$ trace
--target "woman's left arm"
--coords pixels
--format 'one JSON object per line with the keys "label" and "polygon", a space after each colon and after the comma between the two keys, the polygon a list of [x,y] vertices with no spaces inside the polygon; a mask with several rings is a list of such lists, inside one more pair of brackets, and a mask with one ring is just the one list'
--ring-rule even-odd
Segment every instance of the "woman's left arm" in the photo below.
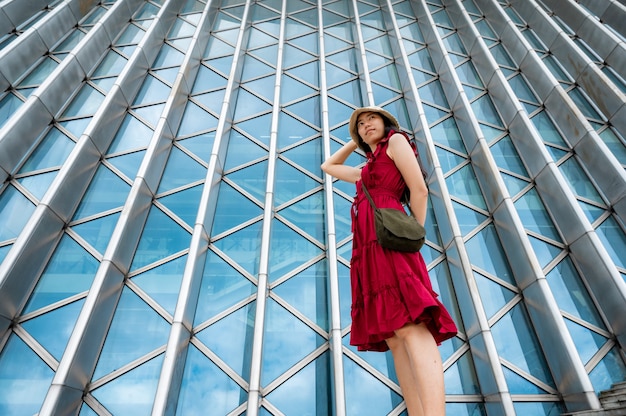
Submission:
{"label": "woman's left arm", "polygon": [[394,161],[410,191],[410,195],[409,208],[413,216],[423,225],[426,218],[427,207],[428,189],[421,172],[419,164],[412,148],[404,135],[397,133],[392,136],[389,140],[389,144],[387,149],[389,157]]}

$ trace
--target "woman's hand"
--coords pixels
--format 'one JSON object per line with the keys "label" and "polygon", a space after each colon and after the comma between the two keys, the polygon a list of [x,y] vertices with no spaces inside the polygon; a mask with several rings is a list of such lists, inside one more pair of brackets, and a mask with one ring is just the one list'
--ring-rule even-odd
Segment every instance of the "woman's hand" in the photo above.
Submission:
{"label": "woman's hand", "polygon": [[325,161],[322,163],[321,167],[323,171],[334,177],[347,182],[354,183],[361,179],[361,169],[355,167],[343,165],[344,163],[353,151],[358,147],[354,141],[351,140],[338,150]]}

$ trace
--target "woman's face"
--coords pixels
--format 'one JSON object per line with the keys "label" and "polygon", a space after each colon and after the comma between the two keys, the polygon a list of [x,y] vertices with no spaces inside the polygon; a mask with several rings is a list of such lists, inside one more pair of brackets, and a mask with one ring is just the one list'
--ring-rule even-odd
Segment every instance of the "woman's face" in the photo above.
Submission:
{"label": "woman's face", "polygon": [[378,142],[385,137],[385,125],[382,116],[376,112],[364,112],[357,117],[357,131],[362,140],[372,148],[374,148]]}

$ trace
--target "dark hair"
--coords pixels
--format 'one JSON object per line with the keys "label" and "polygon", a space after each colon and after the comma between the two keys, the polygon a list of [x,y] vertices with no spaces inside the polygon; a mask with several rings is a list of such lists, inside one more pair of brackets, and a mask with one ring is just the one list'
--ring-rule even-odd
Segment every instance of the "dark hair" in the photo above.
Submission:
{"label": "dark hair", "polygon": [[[387,137],[391,130],[395,130],[394,127],[395,127],[392,123],[387,117],[382,114],[377,112],[377,113],[383,120],[385,128],[384,131],[385,137]],[[360,149],[367,154],[369,152],[371,152],[371,149],[367,143],[365,143],[358,133],[358,126],[357,129],[356,134],[358,138],[358,142],[357,144]]]}

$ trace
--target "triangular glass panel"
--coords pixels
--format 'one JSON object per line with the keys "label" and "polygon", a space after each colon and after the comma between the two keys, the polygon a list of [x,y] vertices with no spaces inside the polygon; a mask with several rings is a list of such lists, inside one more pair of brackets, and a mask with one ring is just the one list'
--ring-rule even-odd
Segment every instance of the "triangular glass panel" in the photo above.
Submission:
{"label": "triangular glass panel", "polygon": [[393,357],[390,350],[384,353],[367,351],[368,352],[359,352],[356,346],[349,345],[349,337],[343,337],[343,346],[352,351],[374,368],[394,382],[398,383],[398,381],[393,362]]}
{"label": "triangular glass panel", "polygon": [[168,68],[156,70],[153,73],[163,81],[169,84],[170,86],[173,85],[178,74],[179,70],[179,68],[176,67],[172,68]]}
{"label": "triangular glass panel", "polygon": [[134,108],[133,111],[144,121],[150,124],[154,128],[156,127],[165,106],[165,104],[158,104],[154,105]]}
{"label": "triangular glass panel", "polygon": [[[94,258],[81,246],[66,234],[62,238],[53,255],[37,284],[24,310],[24,314],[31,312],[64,299],[89,290],[100,263]],[[74,260],[80,258],[80,263]]]}
{"label": "triangular glass panel", "polygon": [[281,80],[281,103],[288,103],[297,99],[301,97],[309,95],[317,91],[307,85],[300,82],[291,77],[284,73]]}
{"label": "triangular glass panel", "polygon": [[[195,27],[184,20],[179,16],[175,21],[170,30],[168,36],[170,38],[175,38],[192,37],[196,29]],[[184,11],[179,12],[184,14]]]}
{"label": "triangular glass panel", "polygon": [[289,69],[289,74],[293,75],[302,80],[307,82],[312,85],[319,85],[319,61],[312,61],[300,66],[294,67]]}
{"label": "triangular glass panel", "polygon": [[309,261],[316,256],[322,253],[321,249],[310,242],[277,219],[273,219],[270,240],[270,249],[269,270],[270,280],[273,281],[284,275],[294,269]]}
{"label": "triangular glass panel", "polygon": [[539,109],[540,108],[542,108],[540,106],[529,103],[524,101],[520,101],[520,102],[524,107],[526,111],[529,115],[533,113]]}
{"label": "triangular glass panel", "polygon": [[293,307],[297,309],[308,318],[326,331],[329,331],[328,300],[328,288],[327,263],[325,259],[316,263],[273,289],[273,292],[289,303]]}
{"label": "triangular glass panel", "polygon": [[423,103],[422,105],[427,121],[429,125],[432,125],[443,118],[450,115],[450,111],[445,111],[427,104]]}
{"label": "triangular glass panel", "polygon": [[537,188],[533,188],[515,201],[514,205],[519,216],[526,229],[547,237],[557,241],[561,241],[560,237],[536,189]]}
{"label": "triangular glass panel", "polygon": [[35,209],[35,205],[13,186],[9,184],[0,195],[0,217],[3,221],[3,225],[0,228],[0,241],[3,241],[15,238],[19,235],[30,218]]}
{"label": "triangular glass panel", "polygon": [[328,352],[325,352],[281,385],[266,396],[266,399],[280,410],[284,415],[295,414],[300,414],[303,409],[308,409],[312,414],[319,415],[328,415],[332,414],[331,404],[332,404],[330,389],[320,389],[319,386],[325,384],[330,377],[329,370],[331,366]]}
{"label": "triangular glass panel", "polygon": [[198,208],[203,190],[203,185],[196,185],[196,186],[159,198],[159,201],[190,226],[193,227],[196,221]]}
{"label": "triangular glass panel", "polygon": [[206,167],[201,165],[177,147],[173,146],[166,164],[157,192],[158,194],[169,191],[188,184],[205,179],[207,171]]}
{"label": "triangular glass panel", "polygon": [[272,113],[261,115],[248,120],[237,123],[237,128],[246,132],[250,136],[269,147],[269,142],[271,131],[271,123]]}
{"label": "triangular glass panel", "polygon": [[581,207],[587,218],[591,223],[595,222],[602,215],[606,212],[606,209],[598,207],[598,206],[590,204],[580,200],[578,200],[579,206]]}
{"label": "triangular glass panel", "polygon": [[481,123],[479,123],[480,129],[488,143],[490,143],[494,140],[501,137],[505,132],[506,131],[502,128],[498,128]]}
{"label": "triangular glass panel", "polygon": [[268,151],[261,147],[244,136],[234,129],[231,129],[228,147],[225,162],[224,169],[228,171],[243,164],[265,157],[267,157]]}
{"label": "triangular glass panel", "polygon": [[157,302],[172,315],[174,314],[180,290],[181,283],[187,259],[185,255],[133,277],[132,281],[136,284],[153,299]]}
{"label": "triangular glass panel", "polygon": [[[376,102],[386,102],[399,97],[401,95],[397,92],[382,86],[376,83],[371,83],[373,92],[374,98]],[[353,98],[352,102],[355,100]]]}
{"label": "triangular glass panel", "polygon": [[480,388],[478,381],[474,364],[470,352],[466,352],[451,366],[445,370],[444,377],[445,391],[447,395],[471,395],[480,394]]}
{"label": "triangular glass panel", "polygon": [[437,80],[433,80],[435,81],[429,83],[422,86],[418,89],[420,98],[436,105],[445,108],[449,108],[448,102],[446,98],[440,82]]}
{"label": "triangular glass panel", "polygon": [[59,124],[76,139],[80,138],[81,136],[92,119],[92,117],[88,117],[84,118],[74,119],[72,120],[60,121]]}
{"label": "triangular glass panel", "polygon": [[215,137],[215,133],[214,132],[210,133],[207,133],[181,140],[178,140],[176,143],[182,147],[193,153],[202,160],[208,163],[212,150]]}
{"label": "triangular glass panel", "polygon": [[2,263],[6,257],[12,245],[7,245],[0,247],[0,263]]}
{"label": "triangular glass panel", "polygon": [[266,308],[266,318],[264,330],[261,383],[264,387],[326,341],[323,338],[269,297]]}
{"label": "triangular glass panel", "polygon": [[320,166],[322,162],[322,145],[321,140],[319,137],[302,144],[283,153],[282,156],[287,158],[297,164],[301,167],[321,178],[322,176],[322,172]]}
{"label": "triangular glass panel", "polygon": [[474,170],[471,165],[466,165],[446,178],[446,184],[451,195],[461,199],[473,206],[487,210],[487,206],[474,172]]}
{"label": "triangular glass panel", "polygon": [[510,197],[514,197],[526,187],[529,185],[529,182],[523,180],[516,177],[510,175],[504,172],[501,172],[501,176],[509,193]]}
{"label": "triangular glass panel", "polygon": [[[358,102],[360,99],[360,89],[357,81],[351,81],[353,82],[344,83],[332,88],[328,91],[330,95],[338,98],[346,102]],[[373,88],[377,84],[372,84]],[[380,102],[385,102],[381,100]]]}
{"label": "triangular glass panel", "polygon": [[456,66],[463,62],[468,61],[468,57],[465,55],[457,55],[459,54],[453,52],[449,52],[448,55],[453,66]]}
{"label": "triangular glass panel", "polygon": [[170,43],[177,49],[184,52],[188,49],[190,44],[191,44],[192,39],[191,37],[187,37],[185,38],[181,38],[177,39],[169,40],[169,44]]}
{"label": "triangular glass panel", "polygon": [[608,339],[597,333],[574,322],[568,319],[564,319],[571,337],[576,341],[575,345],[582,362],[586,365],[589,361],[608,340]]}
{"label": "triangular glass panel", "polygon": [[536,385],[530,382],[530,381],[509,369],[503,366],[502,368],[506,379],[507,385],[512,394],[528,395],[535,394],[546,394],[546,391],[540,388]]}
{"label": "triangular glass panel", "polygon": [[218,114],[221,112],[222,106],[224,101],[225,89],[221,89],[216,91],[211,92],[197,95],[192,97],[205,107],[213,111]]}
{"label": "triangular glass panel", "polygon": [[490,124],[497,126],[504,127],[502,123],[501,119],[489,95],[484,95],[471,103],[472,109],[476,117],[480,121],[484,121]]}
{"label": "triangular glass panel", "polygon": [[485,221],[488,217],[470,208],[455,201],[452,201],[453,206],[455,211],[456,218],[461,231],[462,235],[466,235],[472,231],[480,224]]}
{"label": "triangular glass panel", "polygon": [[[210,414],[223,415],[229,414],[244,401],[247,396],[240,386],[229,377],[214,363],[199,351],[192,343],[188,349],[184,370],[177,402],[176,414],[207,414],[207,403],[210,403]],[[202,396],[202,400],[197,399]]]}
{"label": "triangular glass panel", "polygon": [[[206,48],[205,59],[214,56],[232,55],[235,49],[232,45],[223,40],[217,35],[209,37],[209,40]],[[220,32],[219,36],[223,37],[228,32]],[[232,31],[233,34],[238,31]],[[196,90],[195,85],[193,90]]]}
{"label": "triangular glass panel", "polygon": [[[250,361],[248,358],[251,353],[252,343],[254,331],[255,311],[256,302],[252,302],[218,321],[207,328],[196,334],[196,337],[223,360],[229,367],[246,380],[248,380],[250,371]],[[193,397],[197,400],[195,393]]]}
{"label": "triangular glass panel", "polygon": [[227,177],[248,192],[259,201],[262,203],[265,201],[265,196],[267,184],[267,161],[263,161],[228,174]]}
{"label": "triangular glass panel", "polygon": [[[470,261],[476,266],[497,277],[515,286],[515,281],[503,248],[492,223],[490,224],[466,242],[466,247]],[[489,256],[484,255],[489,252]]]}
{"label": "triangular glass panel", "polygon": [[528,173],[523,165],[518,153],[511,141],[509,136],[507,135],[491,146],[491,152],[498,167],[515,173],[522,176],[528,177]]}
{"label": "triangular glass panel", "polygon": [[133,106],[161,103],[165,102],[168,98],[171,92],[171,88],[153,76],[147,75],[133,102]]}
{"label": "triangular glass panel", "polygon": [[559,149],[549,145],[546,145],[546,148],[552,156],[553,160],[557,162],[569,155],[569,152],[565,151],[566,150]]}
{"label": "triangular glass panel", "polygon": [[[285,22],[285,33],[287,39],[291,39],[295,37],[301,36],[311,32],[312,28],[300,22],[290,18],[287,18]],[[307,15],[308,14],[314,18],[311,18],[317,20],[317,13],[309,11],[300,17]]]}
{"label": "triangular glass panel", "polygon": [[468,98],[470,102],[480,95],[485,93],[485,89],[475,87],[467,84],[463,84],[463,90]]}
{"label": "triangular glass panel", "polygon": [[220,11],[216,19],[213,30],[217,31],[229,29],[239,28],[240,24],[241,24],[240,20],[234,17],[229,14]]}
{"label": "triangular glass panel", "polygon": [[223,57],[207,60],[206,63],[211,69],[217,72],[225,77],[228,77],[230,73],[233,59],[233,55],[228,55]]}
{"label": "triangular glass panel", "polygon": [[[380,47],[381,43],[380,41],[384,32],[378,29],[368,26],[362,25],[361,30],[367,49],[379,53],[383,53],[383,48]],[[370,42],[373,38],[376,42]]]}
{"label": "triangular glass panel", "polygon": [[[152,408],[161,370],[164,354],[161,354],[156,357],[136,368],[103,385],[92,392],[92,395],[113,414],[146,414],[150,412]],[[136,392],[132,395],[130,392]],[[127,394],[120,393],[127,392]]]}
{"label": "triangular glass panel", "polygon": [[[277,39],[275,37],[271,36],[253,26],[250,30],[248,49],[253,49],[277,43]],[[261,9],[258,6],[257,9]]]}
{"label": "triangular glass panel", "polygon": [[259,259],[261,245],[262,223],[263,222],[259,221],[226,237],[220,239],[214,242],[215,247],[216,247],[237,263],[251,275],[254,276],[258,273]]}
{"label": "triangular glass panel", "polygon": [[435,78],[435,76],[429,73],[425,72],[412,68],[412,72],[413,76],[415,82],[418,86],[426,82],[429,82]]}
{"label": "triangular glass panel", "polygon": [[78,93],[65,110],[62,115],[63,118],[68,117],[76,117],[93,116],[101,106],[104,99],[104,95],[90,85],[85,83]]}
{"label": "triangular glass panel", "polygon": [[528,101],[534,103],[538,106],[537,99],[525,80],[520,73],[519,75],[513,77],[508,79],[509,84],[518,98],[518,99]]}
{"label": "triangular glass panel", "polygon": [[328,60],[333,60],[331,54],[337,51],[347,48],[350,44],[343,40],[337,38],[325,32],[324,40],[324,44],[325,50],[328,55]]}
{"label": "triangular glass panel", "polygon": [[372,80],[384,85],[400,90],[402,89],[396,68],[392,65],[388,65],[375,71],[369,74]]}
{"label": "triangular glass panel", "polygon": [[217,126],[218,119],[191,101],[187,101],[187,105],[182,118],[177,134],[178,137],[196,134],[196,133],[214,128]]}
{"label": "triangular glass panel", "polygon": [[124,175],[130,180],[133,181],[143,160],[146,150],[135,152],[107,159],[107,161],[120,171]]}
{"label": "triangular glass panel", "polygon": [[209,250],[206,258],[194,321],[194,327],[220,313],[257,292],[256,286],[249,280],[243,276],[214,252]]}
{"label": "triangular glass panel", "polygon": [[409,55],[409,60],[412,66],[422,71],[433,73],[437,73],[435,68],[431,57],[426,47],[422,49],[417,51],[416,53]]}
{"label": "triangular glass panel", "polygon": [[256,114],[271,110],[271,106],[266,102],[254,95],[243,89],[239,89],[238,94],[234,117],[235,120],[244,119]]}
{"label": "triangular glass panel", "polygon": [[280,211],[280,214],[295,225],[309,234],[320,242],[325,244],[324,213],[324,207],[323,194],[318,192]]}
{"label": "triangular glass panel", "polygon": [[290,68],[298,65],[314,58],[315,57],[293,46],[286,44],[284,48],[283,63],[286,68]]}
{"label": "triangular glass panel", "polygon": [[191,235],[162,211],[156,207],[152,205],[131,265],[131,271],[142,267],[188,248],[191,239]]}
{"label": "triangular glass panel", "polygon": [[39,342],[56,360],[60,361],[67,345],[67,342],[74,328],[76,321],[84,303],[84,298],[48,312],[33,319],[26,321],[21,324],[23,328]]}
{"label": "triangular glass panel", "polygon": [[464,84],[468,84],[481,89],[481,90],[485,88],[472,62],[468,61],[456,67],[456,72],[460,80]]}
{"label": "triangular glass panel", "polygon": [[268,63],[273,64],[277,62],[278,52],[278,44],[272,44],[267,46],[259,48],[248,52],[252,55],[263,60]]}
{"label": "triangular glass panel", "polygon": [[[310,34],[298,37],[290,40],[289,43],[298,46],[302,49],[312,54],[317,55],[319,51],[318,50],[318,33],[315,32]],[[309,12],[305,12],[306,14],[311,13]]]}
{"label": "triangular glass panel", "polygon": [[211,233],[213,235],[218,235],[225,231],[237,226],[262,214],[262,209],[226,183],[222,182],[220,185],[216,208]]}
{"label": "triangular glass panel", "polygon": [[544,142],[555,145],[561,147],[569,147],[565,142],[552,121],[545,111],[542,111],[533,116],[531,120]]}
{"label": "triangular glass panel", "polygon": [[448,172],[460,164],[466,161],[467,159],[444,149],[436,145],[435,147],[439,162],[444,173],[444,174]]}
{"label": "triangular glass panel", "polygon": [[514,298],[516,294],[510,290],[477,272],[473,273],[479,292],[483,307],[488,319],[492,317],[506,305],[510,301]]}
{"label": "triangular glass panel", "polygon": [[[124,287],[111,324],[93,376],[94,381],[111,372],[139,358],[161,346],[164,346],[167,342],[170,329],[170,325],[131,290],[127,287]],[[155,375],[157,379],[159,373],[158,368]]]}
{"label": "triangular glass panel", "polygon": [[147,147],[151,140],[154,131],[131,115],[126,115],[124,120],[119,128],[113,141],[109,148],[107,153],[110,154],[125,152],[136,149],[142,149]]}
{"label": "triangular glass panel", "polygon": [[463,55],[467,55],[465,48],[457,32],[454,32],[448,36],[441,39],[444,45],[445,45],[447,50],[450,51],[456,52]]}
{"label": "triangular glass panel", "polygon": [[460,132],[454,118],[450,117],[434,126],[430,127],[430,132],[434,141],[457,151],[463,154],[468,154],[461,136]]}
{"label": "triangular glass panel", "polygon": [[[344,70],[348,70],[353,73],[345,76],[347,77],[354,76],[358,71],[358,66],[352,50],[344,50],[344,51],[328,56],[328,61],[334,64],[338,68]],[[337,76],[332,73],[335,71],[334,65],[331,72],[330,70],[326,77],[332,77],[328,79],[333,79]],[[331,84],[329,81],[329,85]]]}
{"label": "triangular glass panel", "polygon": [[130,191],[130,186],[105,166],[100,165],[78,207],[74,216],[73,220],[76,220],[94,215],[98,213],[123,206]]}
{"label": "triangular glass panel", "polygon": [[33,153],[28,158],[26,162],[20,169],[21,174],[36,170],[60,166],[66,161],[76,142],[71,140],[64,134],[56,128],[51,128]]}
{"label": "triangular glass panel", "polygon": [[623,380],[623,374],[626,374],[626,366],[623,360],[622,351],[619,345],[615,345],[602,359],[589,374],[593,386],[597,394],[598,394],[602,391],[610,389],[615,384]]}
{"label": "triangular glass panel", "polygon": [[387,415],[402,402],[402,397],[386,386],[381,381],[345,355],[343,356],[346,402],[348,406],[348,414],[357,415],[375,414],[380,415]]}
{"label": "triangular glass panel", "polygon": [[58,171],[54,171],[20,178],[17,181],[32,194],[39,200],[41,200],[50,187],[51,183],[53,182],[57,175]]}
{"label": "triangular glass panel", "polygon": [[116,213],[73,226],[72,229],[80,235],[85,241],[99,252],[99,253],[104,254],[109,243],[115,227],[118,221],[120,214]]}
{"label": "triangular glass panel", "polygon": [[[337,238],[337,241],[342,241],[346,238],[352,236],[350,212],[351,208],[351,203],[345,199],[339,196],[335,195],[334,197],[335,215],[334,219]],[[353,183],[351,187],[354,187]]]}
{"label": "triangular glass panel", "polygon": [[243,69],[241,78],[243,82],[247,82],[248,80],[257,78],[262,76],[275,75],[275,68],[263,62],[256,58],[251,55],[246,55],[244,61]]}
{"label": "triangular glass panel", "polygon": [[281,111],[279,115],[278,124],[280,127],[278,130],[278,148],[282,149],[293,144],[300,142],[304,139],[318,134],[317,130],[313,129],[299,120],[286,113]]}
{"label": "triangular glass panel", "polygon": [[161,49],[157,57],[152,66],[153,68],[168,67],[180,66],[183,60],[185,55],[181,52],[171,46],[165,43],[161,48]]}
{"label": "triangular glass panel", "polygon": [[289,201],[294,198],[320,185],[321,184],[285,162],[279,159],[276,164],[275,187],[274,204],[277,206]]}
{"label": "triangular glass panel", "polygon": [[[45,362],[16,335],[12,333],[9,337],[0,355],[0,379],[5,381],[6,385],[2,388],[3,402],[3,413],[14,414],[38,414],[55,373]],[[19,398],[19,407],[12,407],[10,403],[15,403],[16,398]]]}
{"label": "triangular glass panel", "polygon": [[324,5],[324,8],[343,15],[347,17],[351,14],[346,3],[342,2],[335,2],[333,3],[329,3]]}
{"label": "triangular glass panel", "polygon": [[329,125],[334,126],[344,123],[350,118],[350,116],[354,110],[350,107],[336,100],[329,98],[327,103],[329,108]]}
{"label": "triangular glass panel", "polygon": [[320,115],[320,97],[317,95],[307,99],[291,105],[287,107],[287,110],[294,113],[295,115],[300,117],[302,120],[306,120],[310,123],[318,126],[321,124]]}
{"label": "triangular glass panel", "polygon": [[244,88],[248,90],[252,93],[266,99],[268,101],[272,101],[274,97],[275,81],[275,76],[270,76],[251,81],[246,82]]}

